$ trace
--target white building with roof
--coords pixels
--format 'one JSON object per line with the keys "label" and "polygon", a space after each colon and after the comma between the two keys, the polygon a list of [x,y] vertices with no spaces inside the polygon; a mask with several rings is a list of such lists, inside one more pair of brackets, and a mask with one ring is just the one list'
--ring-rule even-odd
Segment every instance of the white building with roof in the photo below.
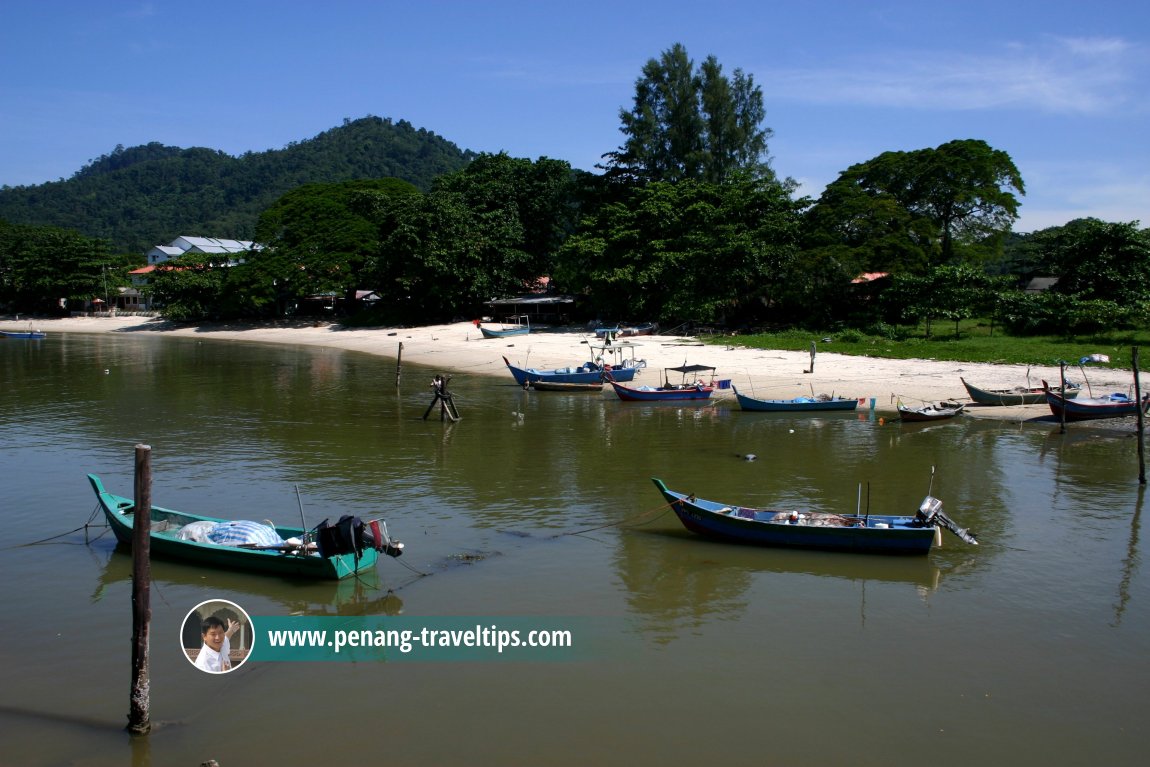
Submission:
{"label": "white building with roof", "polygon": [[[208,237],[186,236],[180,236],[167,245],[157,245],[147,252],[148,264],[153,266],[171,259],[190,254],[241,254],[256,248],[255,244],[251,241],[246,241]],[[238,263],[239,259],[228,258],[229,263]]]}

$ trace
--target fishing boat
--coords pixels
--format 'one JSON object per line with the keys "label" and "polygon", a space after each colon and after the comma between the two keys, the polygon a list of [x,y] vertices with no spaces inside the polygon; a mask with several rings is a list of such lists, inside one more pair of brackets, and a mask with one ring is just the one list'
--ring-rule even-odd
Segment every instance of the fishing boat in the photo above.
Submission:
{"label": "fishing boat", "polygon": [[544,379],[540,379],[534,381],[529,384],[530,388],[540,391],[563,392],[572,392],[601,391],[604,385],[602,380],[596,382],[578,383],[573,383],[557,382]]}
{"label": "fishing boat", "polygon": [[505,355],[503,361],[519,385],[525,387],[541,382],[560,384],[602,384],[605,375],[609,374],[618,381],[631,382],[639,370],[646,366],[645,361],[633,361],[629,364],[615,365],[605,362],[601,356],[592,361],[587,361],[575,366],[551,369],[524,368],[513,365]]}
{"label": "fishing boat", "polygon": [[748,396],[738,391],[737,387],[731,386],[740,408],[747,411],[780,412],[805,412],[850,411],[856,410],[860,400],[832,395],[821,395],[809,397],[799,397],[791,399],[760,399]]}
{"label": "fishing boat", "polygon": [[[1061,420],[1065,412],[1065,421],[1081,421],[1137,415],[1140,406],[1137,401],[1122,393],[1115,393],[1101,397],[1080,397],[1072,399],[1057,392],[1043,380],[1044,389],[1047,403],[1055,417]],[[1144,413],[1150,404],[1150,394],[1143,395],[1141,409]]]}
{"label": "fishing boat", "polygon": [[[1046,400],[1044,387],[1017,387],[1010,389],[981,389],[969,383],[964,378],[959,377],[973,402],[983,405],[1002,406],[1044,404]],[[1077,384],[1067,382],[1065,392],[1059,387],[1051,388],[1055,393],[1065,394],[1066,398],[1076,398],[1080,392]]]}
{"label": "fishing boat", "polygon": [[686,529],[699,535],[720,541],[764,546],[818,549],[845,552],[924,555],[941,542],[941,529],[946,528],[966,542],[977,546],[977,539],[972,533],[958,526],[942,512],[942,502],[928,493],[913,515],[902,516],[869,514],[859,509],[853,514],[746,507],[698,498],[694,495],[671,490],[658,478],[651,479]]}
{"label": "fishing boat", "polygon": [[[624,401],[656,402],[661,401],[694,400],[705,400],[710,398],[715,388],[712,383],[704,381],[700,374],[710,371],[709,379],[713,381],[716,368],[711,365],[685,365],[665,369],[664,384],[656,387],[649,386],[631,387],[623,385],[609,377],[607,379],[618,397]],[[682,373],[682,383],[670,383],[669,372]]]}
{"label": "fishing boat", "polygon": [[484,338],[503,338],[529,334],[531,330],[529,315],[520,315],[509,318],[497,328],[485,327],[482,323],[477,321],[476,324]]}
{"label": "fishing boat", "polygon": [[29,328],[28,330],[22,331],[0,331],[0,336],[13,339],[26,339],[37,340],[46,338],[46,332],[39,330]]}
{"label": "fishing boat", "polygon": [[920,407],[905,406],[901,401],[897,404],[900,420],[908,422],[921,422],[945,420],[955,417],[964,411],[965,405],[961,403],[950,401],[926,404]]}
{"label": "fishing boat", "polygon": [[647,322],[634,325],[618,325],[607,327],[598,327],[594,329],[594,334],[601,339],[609,339],[638,336],[655,334],[659,327],[657,323],[651,322]]}
{"label": "fishing boat", "polygon": [[[272,575],[336,581],[373,568],[380,553],[399,557],[404,545],[388,536],[385,525],[375,522],[365,524],[347,515],[334,525],[323,523],[310,530],[242,520],[231,520],[175,511],[153,505],[150,514],[150,551],[154,556],[187,561],[207,567],[253,571]],[[135,501],[108,492],[97,475],[87,474],[109,526],[120,543],[132,545]]]}

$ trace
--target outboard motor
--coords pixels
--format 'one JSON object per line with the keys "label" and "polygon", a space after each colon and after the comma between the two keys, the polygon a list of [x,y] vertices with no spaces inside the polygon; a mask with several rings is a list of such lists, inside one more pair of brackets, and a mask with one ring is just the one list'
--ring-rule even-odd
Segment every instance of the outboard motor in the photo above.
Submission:
{"label": "outboard motor", "polygon": [[938,499],[928,495],[921,504],[915,516],[916,523],[921,526],[939,526],[949,530],[965,542],[972,545],[979,545],[974,534],[963,528],[958,527],[942,510],[942,502]]}
{"label": "outboard motor", "polygon": [[379,552],[395,558],[401,556],[404,548],[404,544],[388,535],[385,522],[381,523],[373,520],[369,522],[364,533],[364,540],[367,545]]}

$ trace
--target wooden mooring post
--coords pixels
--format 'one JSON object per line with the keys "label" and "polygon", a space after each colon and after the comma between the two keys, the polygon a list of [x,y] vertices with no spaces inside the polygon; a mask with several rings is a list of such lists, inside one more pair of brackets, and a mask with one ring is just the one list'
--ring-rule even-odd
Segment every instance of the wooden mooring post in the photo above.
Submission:
{"label": "wooden mooring post", "polygon": [[452,395],[447,389],[450,378],[437,373],[431,384],[434,390],[434,397],[423,417],[425,421],[438,401],[441,406],[441,420],[448,418],[452,421],[459,421],[460,417],[454,403]]}
{"label": "wooden mooring post", "polygon": [[150,730],[150,683],[149,660],[150,602],[150,559],[151,447],[139,443],[135,448],[135,473],[132,553],[133,557],[132,596],[132,675],[128,729],[133,736],[147,734]]}
{"label": "wooden mooring post", "polygon": [[398,391],[401,384],[402,361],[403,343],[399,342],[397,354],[396,367],[396,376],[395,385]]}

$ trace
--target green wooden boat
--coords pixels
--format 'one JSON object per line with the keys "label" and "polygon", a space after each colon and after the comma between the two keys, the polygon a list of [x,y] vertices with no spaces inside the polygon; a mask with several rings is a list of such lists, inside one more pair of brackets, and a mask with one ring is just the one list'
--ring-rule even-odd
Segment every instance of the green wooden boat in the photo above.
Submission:
{"label": "green wooden boat", "polygon": [[[328,580],[337,580],[374,568],[380,552],[398,557],[404,546],[383,533],[377,540],[369,535],[362,550],[322,556],[323,539],[317,544],[315,530],[306,531],[298,527],[265,526],[269,539],[281,542],[261,545],[243,544],[234,545],[186,539],[186,527],[198,522],[205,531],[215,524],[245,524],[240,522],[170,510],[153,505],[151,511],[151,553],[157,557],[178,559],[213,568],[244,570],[289,577]],[[134,500],[109,493],[97,475],[87,474],[106,518],[118,541],[130,546],[133,538]]]}

